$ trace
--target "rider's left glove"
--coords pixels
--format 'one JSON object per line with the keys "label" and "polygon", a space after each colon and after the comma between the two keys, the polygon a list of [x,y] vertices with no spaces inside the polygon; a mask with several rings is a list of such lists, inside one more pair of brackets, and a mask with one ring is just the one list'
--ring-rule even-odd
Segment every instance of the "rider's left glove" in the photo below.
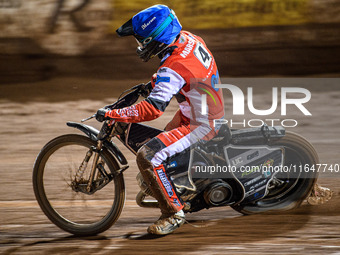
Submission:
{"label": "rider's left glove", "polygon": [[139,88],[139,94],[145,98],[147,98],[151,92],[152,91],[152,87],[151,82],[146,83],[148,84],[141,84],[141,86]]}
{"label": "rider's left glove", "polygon": [[111,119],[110,118],[106,116],[106,113],[111,110],[109,109],[102,108],[98,110],[96,114],[96,120],[100,122],[102,122],[105,120]]}

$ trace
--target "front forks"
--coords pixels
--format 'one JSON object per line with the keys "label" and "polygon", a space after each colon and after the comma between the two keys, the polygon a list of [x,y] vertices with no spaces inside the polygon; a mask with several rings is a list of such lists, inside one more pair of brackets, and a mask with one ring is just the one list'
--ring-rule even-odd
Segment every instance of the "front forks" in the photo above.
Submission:
{"label": "front forks", "polygon": [[[120,174],[130,166],[126,165],[112,172],[107,173],[105,170],[105,163],[103,160],[99,162],[100,155],[102,151],[105,142],[110,142],[115,133],[115,129],[113,125],[112,121],[106,121],[103,125],[97,137],[97,147],[92,146],[88,152],[87,152],[83,161],[79,167],[77,171],[76,175],[72,183],[72,189],[77,192],[81,192],[89,195],[94,193],[105,186],[115,178],[113,177]],[[86,180],[83,176],[89,161],[94,153],[94,156],[88,180]]]}
{"label": "front forks", "polygon": [[[112,180],[113,180],[113,173],[108,174],[105,170],[104,165],[105,167],[105,162],[99,162],[100,153],[102,149],[103,145],[103,141],[98,141],[96,147],[91,147],[85,156],[77,171],[71,186],[74,191],[84,193],[90,195],[102,188]],[[84,173],[93,154],[94,156],[92,163],[91,169],[89,175],[89,177],[86,181],[86,177],[84,177]]]}
{"label": "front forks", "polygon": [[91,170],[89,179],[86,190],[88,191],[86,192],[90,192],[91,190],[92,185],[94,178],[97,167],[99,156],[99,154],[101,150],[103,145],[103,141],[99,140],[97,144],[97,148],[95,150],[95,154]]}

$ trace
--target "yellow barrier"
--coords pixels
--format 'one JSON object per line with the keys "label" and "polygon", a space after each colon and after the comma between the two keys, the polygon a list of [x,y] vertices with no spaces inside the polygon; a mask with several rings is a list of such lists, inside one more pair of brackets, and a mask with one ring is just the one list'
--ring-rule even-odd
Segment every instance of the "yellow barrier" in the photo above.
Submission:
{"label": "yellow barrier", "polygon": [[162,0],[158,1],[146,0],[112,0],[114,12],[113,19],[113,27],[117,28],[139,11],[150,6],[158,3],[167,5],[175,11],[184,29],[202,29],[225,28],[255,26],[290,25],[300,24],[309,22],[308,7],[309,0],[218,0],[213,1],[205,0],[189,0],[185,1],[181,0],[176,0],[166,1]]}

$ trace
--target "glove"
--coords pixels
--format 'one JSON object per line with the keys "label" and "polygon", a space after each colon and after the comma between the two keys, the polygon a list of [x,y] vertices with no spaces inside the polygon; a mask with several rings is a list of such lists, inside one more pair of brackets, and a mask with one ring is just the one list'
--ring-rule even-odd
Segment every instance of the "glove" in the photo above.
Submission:
{"label": "glove", "polygon": [[152,89],[151,81],[146,84],[142,83],[134,86],[132,89],[136,89],[137,93],[145,98],[149,95]]}
{"label": "glove", "polygon": [[111,119],[109,117],[105,117],[105,114],[110,110],[108,109],[102,108],[98,110],[96,114],[96,120],[100,122],[103,122],[104,120]]}
{"label": "glove", "polygon": [[140,86],[139,90],[139,94],[145,98],[147,98],[151,92],[152,91],[152,87],[151,82],[146,83],[148,84],[140,84],[143,86]]}

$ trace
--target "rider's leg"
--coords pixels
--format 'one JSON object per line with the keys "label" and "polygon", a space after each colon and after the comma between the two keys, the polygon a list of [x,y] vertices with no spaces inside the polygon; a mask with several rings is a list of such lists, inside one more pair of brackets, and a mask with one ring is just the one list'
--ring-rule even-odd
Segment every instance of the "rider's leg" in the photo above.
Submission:
{"label": "rider's leg", "polygon": [[184,224],[184,213],[182,210],[183,204],[176,192],[176,190],[170,178],[168,177],[163,164],[159,165],[158,167],[154,167],[151,162],[151,161],[155,153],[155,151],[149,147],[152,147],[159,142],[157,138],[154,138],[149,145],[145,145],[137,152],[137,163],[144,180],[147,184],[153,195],[157,200],[162,214],[159,220],[148,228],[148,232],[152,234],[164,235],[171,233],[179,227]]}
{"label": "rider's leg", "polygon": [[162,143],[158,138],[154,138],[145,145],[138,151],[137,156],[137,164],[145,182],[147,183],[154,196],[159,203],[160,208],[162,214],[172,214],[177,212],[181,210],[183,206],[177,195],[176,191],[172,182],[170,178],[168,177],[163,164],[157,165],[159,166],[154,166],[151,162],[157,152],[159,148],[166,147]]}
{"label": "rider's leg", "polygon": [[158,200],[162,215],[160,219],[147,229],[149,232],[155,234],[167,234],[172,232],[184,223],[184,214],[182,210],[183,204],[178,195],[171,179],[169,178],[163,165],[164,161],[170,157],[185,150],[201,139],[208,138],[216,134],[214,129],[207,125],[198,125],[193,128],[190,128],[189,120],[183,120],[180,126],[170,131],[161,133],[143,146],[137,153],[137,164],[144,179],[152,192],[154,197]]}
{"label": "rider's leg", "polygon": [[177,194],[176,189],[172,181],[169,177],[162,163],[168,158],[184,150],[190,146],[190,141],[187,136],[190,132],[189,126],[183,125],[168,132],[161,133],[161,134],[151,140],[140,149],[137,154],[137,163],[144,180],[148,185],[154,196],[157,200],[162,214],[161,218],[148,228],[148,233],[159,234],[169,234],[179,227],[184,223],[183,203]]}

